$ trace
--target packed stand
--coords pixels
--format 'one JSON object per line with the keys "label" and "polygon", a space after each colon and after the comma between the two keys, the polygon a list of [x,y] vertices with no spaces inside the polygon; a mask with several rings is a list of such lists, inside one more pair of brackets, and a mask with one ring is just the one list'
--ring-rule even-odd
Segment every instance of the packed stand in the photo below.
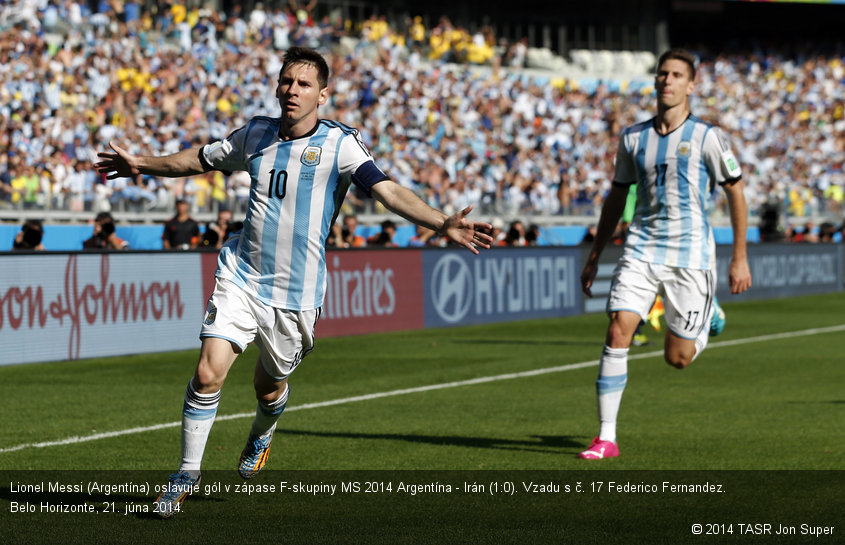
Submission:
{"label": "packed stand", "polygon": [[[172,4],[157,13],[144,12],[135,2],[104,1],[95,14],[78,2],[30,0],[0,6],[0,150],[0,208],[88,211],[173,210],[177,200],[186,199],[192,212],[246,211],[250,177],[241,171],[228,177],[218,172],[178,180],[150,177],[104,180],[93,170],[92,163],[111,139],[130,144],[132,153],[163,155],[224,136],[254,115],[280,115],[273,94],[284,50],[291,45],[315,46],[328,55],[333,73],[334,91],[322,114],[358,128],[384,171],[425,198],[432,206],[451,212],[471,204],[483,215],[509,217],[597,214],[609,186],[619,128],[651,117],[651,87],[605,82],[590,87],[558,77],[529,75],[518,69],[525,61],[527,43],[498,44],[489,28],[471,34],[444,19],[427,29],[417,17],[396,28],[376,16],[358,26],[334,17],[314,18],[314,5],[296,4],[265,10],[259,3],[253,12],[224,14]],[[845,179],[845,59],[841,52],[825,56],[749,54],[705,57],[698,73],[694,114],[718,122],[730,137],[743,166],[751,213],[774,203],[791,217],[843,216]],[[352,193],[343,213],[373,212],[372,201]],[[726,210],[723,193],[716,191],[716,214]]]}

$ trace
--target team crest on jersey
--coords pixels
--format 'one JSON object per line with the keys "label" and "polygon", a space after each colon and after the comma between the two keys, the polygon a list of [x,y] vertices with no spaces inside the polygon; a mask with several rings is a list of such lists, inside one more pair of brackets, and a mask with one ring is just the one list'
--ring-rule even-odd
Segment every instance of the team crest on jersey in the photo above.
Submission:
{"label": "team crest on jersey", "polygon": [[679,144],[677,149],[678,155],[683,156],[689,156],[691,149],[691,143],[688,141],[684,141]]}
{"label": "team crest on jersey", "polygon": [[317,146],[308,146],[304,151],[301,157],[301,163],[306,166],[311,167],[317,166],[320,162],[321,154],[321,148]]}
{"label": "team crest on jersey", "polygon": [[217,311],[216,306],[209,302],[206,312],[206,316],[204,321],[205,325],[211,325],[215,320]]}

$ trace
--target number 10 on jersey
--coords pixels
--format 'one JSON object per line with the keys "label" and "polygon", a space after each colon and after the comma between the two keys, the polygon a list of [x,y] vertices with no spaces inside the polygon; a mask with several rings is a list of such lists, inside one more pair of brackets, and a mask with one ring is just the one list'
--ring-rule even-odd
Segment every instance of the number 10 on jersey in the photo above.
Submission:
{"label": "number 10 on jersey", "polygon": [[276,169],[272,169],[269,174],[270,174],[269,188],[268,197],[272,199],[274,196],[280,199],[285,198],[286,188],[286,184],[288,176],[287,172],[283,170],[276,171]]}

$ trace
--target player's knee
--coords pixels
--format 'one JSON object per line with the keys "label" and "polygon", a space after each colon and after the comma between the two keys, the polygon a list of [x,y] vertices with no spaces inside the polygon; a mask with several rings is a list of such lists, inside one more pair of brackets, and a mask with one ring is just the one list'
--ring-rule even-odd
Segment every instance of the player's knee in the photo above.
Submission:
{"label": "player's knee", "polygon": [[194,387],[198,393],[212,393],[220,390],[225,380],[225,376],[217,371],[215,367],[202,359],[197,366],[194,378]]}
{"label": "player's knee", "polygon": [[281,396],[281,392],[274,392],[267,393],[260,393],[256,392],[256,399],[261,403],[267,405],[271,405],[275,403],[279,398]]}
{"label": "player's knee", "polygon": [[615,348],[627,348],[630,344],[632,340],[632,335],[628,333],[622,325],[616,322],[612,322],[609,327],[607,332],[606,343],[608,347]]}
{"label": "player's knee", "polygon": [[279,381],[271,377],[261,369],[257,369],[254,380],[254,387],[256,398],[259,402],[269,405],[275,403],[278,399],[284,395],[287,388],[287,378]]}
{"label": "player's knee", "polygon": [[683,369],[687,367],[692,362],[692,358],[679,353],[668,353],[668,352],[663,355],[665,360],[669,365],[679,369]]}

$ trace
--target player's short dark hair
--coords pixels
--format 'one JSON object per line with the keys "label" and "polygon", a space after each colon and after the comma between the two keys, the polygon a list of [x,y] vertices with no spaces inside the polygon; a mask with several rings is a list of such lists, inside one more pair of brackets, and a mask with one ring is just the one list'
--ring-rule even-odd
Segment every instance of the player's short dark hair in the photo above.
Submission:
{"label": "player's short dark hair", "polygon": [[691,80],[695,80],[696,72],[696,59],[689,51],[679,48],[674,48],[665,52],[659,57],[656,68],[659,70],[660,68],[666,61],[671,59],[680,60],[686,63],[690,70]]}
{"label": "player's short dark hair", "polygon": [[324,57],[317,51],[309,48],[299,47],[290,47],[285,54],[283,64],[280,71],[280,76],[289,65],[298,64],[305,64],[313,66],[318,70],[317,79],[320,89],[327,87],[329,76],[329,67]]}

